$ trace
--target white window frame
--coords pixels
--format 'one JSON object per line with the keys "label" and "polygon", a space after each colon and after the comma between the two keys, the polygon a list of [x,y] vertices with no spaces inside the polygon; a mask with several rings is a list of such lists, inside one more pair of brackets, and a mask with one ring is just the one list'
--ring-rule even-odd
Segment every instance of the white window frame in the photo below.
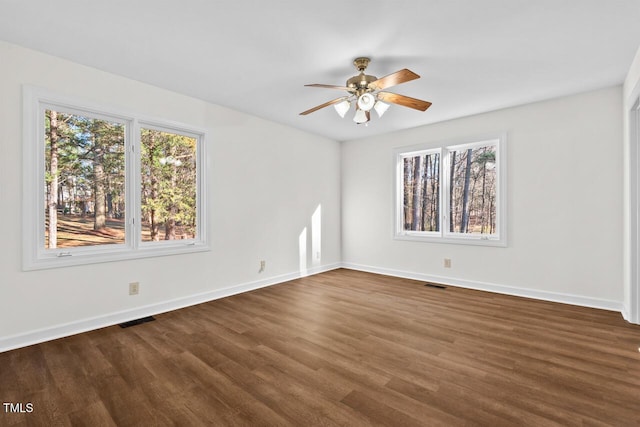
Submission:
{"label": "white window frame", "polygon": [[[426,143],[394,149],[393,161],[395,178],[394,183],[394,239],[436,243],[507,247],[506,157],[506,132],[483,136],[452,141]],[[450,152],[485,146],[496,145],[496,232],[491,235],[486,235],[452,232],[448,230],[449,219],[448,215],[450,180],[449,172]],[[440,153],[440,159],[439,181],[440,185],[439,216],[440,231],[420,231],[404,230],[404,214],[403,210],[404,198],[404,158],[427,154]]]}
{"label": "white window frame", "polygon": [[[207,237],[207,226],[205,129],[161,119],[153,118],[64,96],[39,88],[23,86],[23,271],[35,270],[150,257],[173,255],[210,250]],[[73,248],[45,249],[45,212],[44,208],[45,156],[44,113],[47,108],[125,124],[125,242],[121,244],[98,245]],[[142,242],[140,213],[141,204],[140,131],[142,127],[185,135],[196,139],[196,237],[192,239]]]}

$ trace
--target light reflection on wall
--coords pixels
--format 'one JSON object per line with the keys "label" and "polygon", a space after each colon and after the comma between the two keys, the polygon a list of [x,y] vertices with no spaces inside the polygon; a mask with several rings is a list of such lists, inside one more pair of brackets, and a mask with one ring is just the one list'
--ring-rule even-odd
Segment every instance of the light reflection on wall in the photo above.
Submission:
{"label": "light reflection on wall", "polygon": [[311,261],[311,267],[320,267],[322,260],[322,209],[320,203],[312,214],[310,223],[311,231],[310,230],[311,238],[309,243],[308,234],[309,234],[308,227],[304,227],[298,238],[299,250],[299,271],[301,276],[306,276],[308,273],[309,257]]}
{"label": "light reflection on wall", "polygon": [[312,240],[311,244],[312,248],[311,254],[312,258],[312,266],[317,266],[321,265],[321,222],[322,212],[321,205],[318,205],[315,211],[312,216],[311,221],[311,234]]}
{"label": "light reflection on wall", "polygon": [[303,276],[307,275],[307,226],[302,231],[299,236],[299,266],[300,274]]}

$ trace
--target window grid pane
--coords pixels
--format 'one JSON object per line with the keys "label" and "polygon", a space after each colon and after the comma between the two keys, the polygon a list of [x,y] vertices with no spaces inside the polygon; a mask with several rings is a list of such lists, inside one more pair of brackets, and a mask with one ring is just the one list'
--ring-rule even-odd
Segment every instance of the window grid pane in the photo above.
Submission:
{"label": "window grid pane", "polygon": [[125,126],[121,123],[50,109],[44,111],[45,186],[44,197],[45,210],[44,243],[45,249],[67,248],[119,244],[125,244],[125,226],[124,222],[125,204]]}
{"label": "window grid pane", "polygon": [[197,139],[176,133],[142,128],[140,136],[141,140],[141,215],[142,221],[141,240],[145,242],[167,240],[192,239],[196,237],[196,202],[197,186],[196,153]]}
{"label": "window grid pane", "polygon": [[496,225],[497,217],[496,213],[497,195],[496,164],[496,145],[489,145],[457,150],[450,150],[449,155],[450,166],[449,171],[449,199],[448,216],[449,220],[448,231],[454,233],[492,235],[496,233]]}
{"label": "window grid pane", "polygon": [[421,231],[438,232],[440,228],[440,205],[439,201],[440,195],[440,153],[426,153],[420,155],[403,158],[403,230],[408,231]]}

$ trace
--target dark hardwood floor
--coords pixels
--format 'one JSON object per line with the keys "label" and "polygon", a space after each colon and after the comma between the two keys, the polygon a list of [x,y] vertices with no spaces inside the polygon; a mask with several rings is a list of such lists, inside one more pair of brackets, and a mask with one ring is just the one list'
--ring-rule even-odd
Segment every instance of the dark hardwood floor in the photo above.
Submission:
{"label": "dark hardwood floor", "polygon": [[640,327],[628,324],[617,313],[450,287],[446,289],[429,288],[420,282],[346,270],[334,271],[156,316],[157,320],[124,329],[115,326],[0,354],[0,401],[33,403],[32,413],[7,413],[0,407],[0,425],[52,425],[121,426],[181,425],[312,426],[323,425],[454,426],[458,425],[509,426],[632,426],[640,424]]}

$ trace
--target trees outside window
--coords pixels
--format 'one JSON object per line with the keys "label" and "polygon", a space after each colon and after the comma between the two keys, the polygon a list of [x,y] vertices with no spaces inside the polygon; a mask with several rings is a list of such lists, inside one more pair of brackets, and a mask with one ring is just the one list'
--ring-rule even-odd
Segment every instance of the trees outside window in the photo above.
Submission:
{"label": "trees outside window", "polygon": [[414,231],[436,232],[440,231],[440,153],[436,151],[426,151],[426,152],[403,157],[403,211],[404,229]]}
{"label": "trees outside window", "polygon": [[45,188],[45,231],[44,246],[48,249],[114,244],[123,244],[125,240],[124,224],[125,198],[125,124],[46,108],[44,112]]}
{"label": "trees outside window", "polygon": [[445,144],[435,144],[405,148],[395,150],[397,168],[396,173],[396,239],[423,240],[436,242],[481,244],[506,246],[505,189],[504,136],[453,145]]}
{"label": "trees outside window", "polygon": [[195,138],[174,133],[142,128],[141,133],[141,199],[142,241],[153,241],[195,238],[196,229],[196,152],[197,142]]}
{"label": "trees outside window", "polygon": [[496,172],[496,145],[490,145],[451,151],[449,169],[450,173],[449,218],[449,232],[489,235],[495,234],[497,217],[496,212],[497,191]]}
{"label": "trees outside window", "polygon": [[25,115],[24,168],[25,217],[24,228],[25,242],[24,269],[34,269],[207,250],[204,204],[204,131],[162,120],[152,120],[66,99],[31,88],[25,88],[25,105],[32,106],[31,114]]}

